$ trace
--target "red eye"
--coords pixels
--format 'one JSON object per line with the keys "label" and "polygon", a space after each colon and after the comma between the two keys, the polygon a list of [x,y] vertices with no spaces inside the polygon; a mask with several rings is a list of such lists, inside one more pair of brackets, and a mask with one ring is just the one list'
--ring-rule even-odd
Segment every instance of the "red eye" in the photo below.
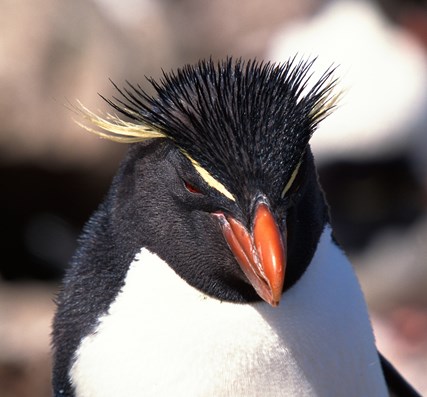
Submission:
{"label": "red eye", "polygon": [[186,188],[189,192],[197,194],[201,194],[201,191],[199,190],[191,184],[189,182],[185,181],[184,180],[184,184]]}

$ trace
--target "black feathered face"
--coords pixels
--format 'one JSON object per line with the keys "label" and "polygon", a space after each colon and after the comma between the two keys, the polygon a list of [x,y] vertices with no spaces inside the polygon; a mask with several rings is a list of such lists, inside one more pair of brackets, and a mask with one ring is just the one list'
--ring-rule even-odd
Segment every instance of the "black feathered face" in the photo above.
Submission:
{"label": "black feathered face", "polygon": [[[130,118],[133,122],[126,122],[114,117],[103,119],[84,109],[84,116],[106,132],[96,132],[117,141],[136,142],[151,138],[168,139],[189,162],[202,181],[234,205],[237,211],[213,211],[211,215],[215,217],[230,248],[248,279],[260,296],[272,305],[277,305],[282,291],[287,252],[287,238],[286,211],[283,202],[288,196],[295,181],[306,167],[305,157],[309,157],[308,142],[319,121],[329,113],[333,104],[331,72],[327,72],[311,89],[307,88],[308,74],[312,63],[290,61],[280,66],[268,63],[233,61],[229,59],[216,65],[211,61],[201,62],[196,66],[188,66],[173,74],[165,74],[160,83],[150,80],[157,93],[155,97],[149,96],[141,87],[128,84],[127,88],[117,89],[122,97],[106,101],[117,110]],[[202,195],[201,187],[184,178],[184,187],[194,195]],[[311,162],[312,172],[314,176],[314,167]]]}

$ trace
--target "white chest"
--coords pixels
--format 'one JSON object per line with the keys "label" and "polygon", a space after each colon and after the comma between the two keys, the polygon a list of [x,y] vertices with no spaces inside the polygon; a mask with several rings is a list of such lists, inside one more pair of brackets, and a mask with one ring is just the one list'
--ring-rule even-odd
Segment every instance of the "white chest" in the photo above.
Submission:
{"label": "white chest", "polygon": [[123,289],[101,320],[96,332],[84,338],[76,354],[76,360],[69,374],[78,397],[203,396],[386,396],[386,392],[363,299],[351,269],[344,256],[330,242],[329,231],[325,231],[313,262],[299,282],[285,294],[279,308],[272,308],[264,303],[245,305],[222,302],[208,297],[190,286],[172,271],[170,267],[157,256],[144,249],[138,254],[129,269]]}

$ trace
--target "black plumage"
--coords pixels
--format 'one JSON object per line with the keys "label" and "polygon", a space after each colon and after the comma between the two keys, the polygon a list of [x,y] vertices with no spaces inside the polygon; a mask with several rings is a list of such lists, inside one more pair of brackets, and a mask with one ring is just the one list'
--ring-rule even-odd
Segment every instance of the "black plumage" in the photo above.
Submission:
{"label": "black plumage", "polygon": [[248,204],[256,189],[261,189],[274,200],[278,199],[286,181],[299,161],[317,124],[332,110],[334,99],[330,96],[335,83],[332,77],[332,70],[325,73],[311,89],[307,87],[312,63],[292,60],[281,65],[251,61],[245,62],[229,59],[215,64],[212,60],[199,62],[196,66],[186,66],[175,73],[165,74],[160,83],[150,80],[156,92],[155,97],[148,95],[141,87],[130,84],[124,89],[117,88],[121,96],[113,101],[107,100],[113,107],[136,122],[151,126],[161,131],[179,147],[196,160],[240,199]]}

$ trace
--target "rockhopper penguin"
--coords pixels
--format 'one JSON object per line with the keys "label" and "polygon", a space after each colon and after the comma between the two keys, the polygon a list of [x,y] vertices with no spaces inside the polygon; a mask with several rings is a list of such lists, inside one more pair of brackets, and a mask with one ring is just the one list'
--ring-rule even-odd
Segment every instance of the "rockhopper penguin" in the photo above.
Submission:
{"label": "rockhopper penguin", "polygon": [[131,144],[104,202],[88,222],[60,292],[53,330],[54,361],[53,386],[55,397],[226,396],[314,396],[379,397],[389,395],[385,379],[392,379],[395,393],[402,389],[405,396],[416,395],[377,352],[363,296],[349,262],[332,237],[328,217],[328,208],[318,182],[308,141],[319,122],[333,109],[336,98],[331,70],[308,88],[313,62],[291,60],[281,65],[228,59],[222,62],[204,61],[164,76],[160,83],[150,80],[157,94],[151,97],[138,85],[127,84],[109,104],[127,118],[98,116],[81,106],[78,112],[96,127],[84,127],[108,139]]}

